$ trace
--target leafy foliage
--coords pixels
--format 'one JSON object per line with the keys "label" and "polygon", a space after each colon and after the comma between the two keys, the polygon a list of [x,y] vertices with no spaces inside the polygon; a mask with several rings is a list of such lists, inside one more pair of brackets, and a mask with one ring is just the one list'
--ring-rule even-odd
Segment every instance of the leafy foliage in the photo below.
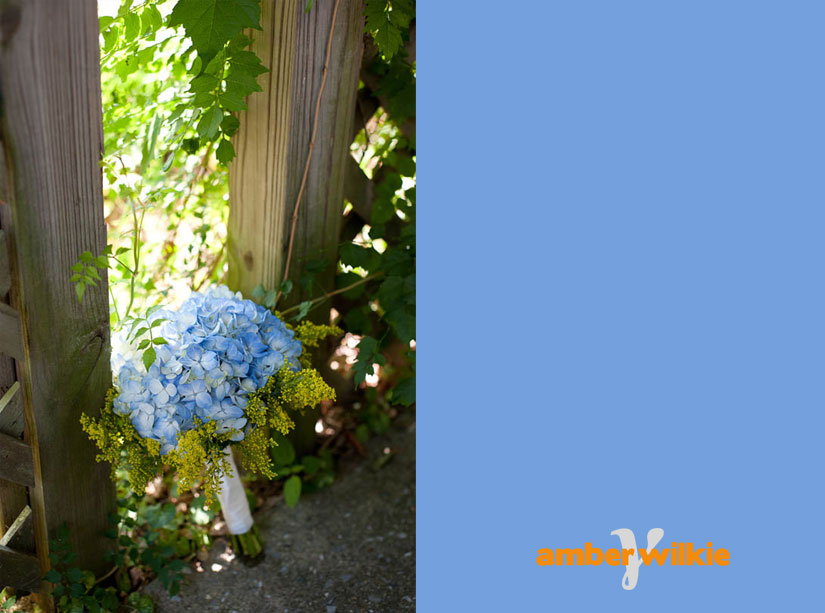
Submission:
{"label": "leafy foliage", "polygon": [[385,59],[390,60],[398,51],[403,43],[402,35],[408,27],[414,13],[414,8],[412,0],[366,0],[365,10],[367,30],[371,32],[378,47]]}
{"label": "leafy foliage", "polygon": [[97,613],[103,611],[115,612],[120,604],[114,588],[97,587],[94,574],[73,565],[76,557],[68,541],[69,533],[68,527],[64,524],[59,528],[55,539],[49,541],[49,554],[51,569],[45,574],[44,579],[53,585],[52,593],[59,611]]}
{"label": "leafy foliage", "polygon": [[183,25],[204,67],[223,49],[227,42],[235,37],[245,27],[260,28],[260,0],[179,0],[172,11],[169,21],[169,26]]}
{"label": "leafy foliage", "polygon": [[285,481],[283,491],[285,503],[292,508],[296,506],[302,493],[316,491],[332,484],[335,478],[334,460],[330,451],[326,449],[320,449],[316,455],[306,455],[297,460],[293,444],[287,437],[279,433],[274,433],[273,438],[276,445],[271,448],[272,467],[276,474],[276,479]]}

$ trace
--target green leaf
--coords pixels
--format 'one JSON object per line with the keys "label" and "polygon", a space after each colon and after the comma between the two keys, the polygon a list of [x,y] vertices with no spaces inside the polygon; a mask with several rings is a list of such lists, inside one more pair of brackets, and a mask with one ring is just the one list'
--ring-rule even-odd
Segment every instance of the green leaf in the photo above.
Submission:
{"label": "green leaf", "polygon": [[273,308],[276,303],[278,292],[275,290],[269,290],[266,294],[264,298],[263,304],[268,308]]}
{"label": "green leaf", "polygon": [[391,200],[387,198],[378,198],[373,204],[370,223],[373,225],[379,225],[388,222],[395,214],[395,208]]}
{"label": "green leaf", "polygon": [[291,508],[295,507],[300,497],[302,486],[302,481],[300,477],[296,475],[294,475],[287,479],[284,485],[284,498],[287,505]]}
{"label": "green leaf", "polygon": [[394,404],[400,404],[404,406],[409,406],[415,402],[416,383],[415,376],[413,376],[399,382],[391,389],[391,402]]}
{"label": "green leaf", "polygon": [[150,344],[150,340],[147,338],[148,339],[143,339],[139,344],[137,350],[142,350],[146,348]]}
{"label": "green leaf", "polygon": [[223,118],[223,111],[217,106],[211,106],[202,116],[197,126],[197,133],[203,138],[209,140],[213,139],[217,133],[218,129]]}
{"label": "green leaf", "polygon": [[308,0],[304,10],[305,13],[309,13],[314,3],[314,0]]}
{"label": "green leaf", "polygon": [[367,375],[374,375],[374,364],[383,365],[386,361],[383,355],[378,352],[378,342],[375,338],[368,336],[363,336],[357,347],[359,351],[357,360],[353,367],[353,376],[355,385],[357,386],[364,382]]}
{"label": "green leaf", "polygon": [[119,39],[119,29],[117,26],[113,26],[107,30],[103,34],[104,42],[103,51],[108,52],[114,49]]}
{"label": "green leaf", "polygon": [[233,146],[228,139],[222,139],[219,144],[216,151],[216,157],[219,162],[227,164],[235,157],[235,151]]}
{"label": "green leaf", "polygon": [[84,579],[84,574],[82,570],[75,567],[67,569],[66,576],[68,580],[73,583],[81,583]]}
{"label": "green leaf", "polygon": [[271,456],[276,465],[282,467],[290,465],[295,460],[295,450],[290,440],[280,433],[274,432],[272,438],[278,444],[271,448]]}
{"label": "green leaf", "polygon": [[261,302],[264,298],[266,294],[266,290],[263,284],[258,284],[253,288],[252,292],[252,296],[255,301]]}
{"label": "green leaf", "polygon": [[140,35],[140,19],[138,15],[134,13],[128,13],[124,19],[124,38],[128,41],[132,41]]}
{"label": "green leaf", "polygon": [[244,101],[242,96],[238,96],[229,92],[219,95],[219,102],[223,108],[229,111],[238,111],[247,110],[247,106]]}
{"label": "green leaf", "polygon": [[44,576],[44,579],[49,582],[55,584],[60,582],[62,577],[61,573],[54,569],[50,569]]}
{"label": "green leaf", "polygon": [[322,461],[318,458],[314,456],[304,456],[301,460],[301,464],[302,464],[307,475],[311,475],[317,472],[321,469],[322,465]]}
{"label": "green leaf", "polygon": [[144,30],[148,27],[155,31],[157,31],[162,25],[162,17],[160,12],[155,5],[151,4],[141,13],[141,20],[143,24]]}
{"label": "green leaf", "polygon": [[173,27],[182,25],[205,66],[223,49],[225,45],[246,27],[260,29],[260,0],[178,0],[169,18],[169,25]]}
{"label": "green leaf", "polygon": [[154,348],[150,347],[143,353],[142,357],[143,363],[147,371],[148,371],[150,367],[154,362],[156,358],[156,352]]}
{"label": "green leaf", "polygon": [[232,65],[226,77],[226,93],[227,93],[239,98],[243,98],[253,92],[263,91],[256,78],[258,77]]}
{"label": "green leaf", "polygon": [[226,114],[223,119],[221,123],[220,130],[227,136],[233,136],[237,131],[240,125],[238,118],[231,114]]}
{"label": "green leaf", "polygon": [[359,267],[369,271],[373,271],[377,269],[379,264],[379,254],[372,247],[365,247],[352,242],[343,244],[340,248],[340,258],[343,263],[355,267]]}
{"label": "green leaf", "polygon": [[299,321],[307,315],[310,310],[312,306],[312,301],[304,301],[299,304],[299,308],[298,313],[292,320]]}
{"label": "green leaf", "polygon": [[293,281],[288,279],[281,282],[279,286],[279,290],[285,297],[289,295],[293,288]]}
{"label": "green leaf", "polygon": [[82,299],[85,292],[85,284],[82,280],[75,285],[75,289],[78,300],[78,302],[82,302]]}
{"label": "green leaf", "polygon": [[412,17],[413,10],[411,0],[393,0],[389,2],[385,0],[366,0],[365,10],[366,20],[366,29],[371,32],[380,52],[388,60],[396,54],[403,44],[402,31],[407,28]]}
{"label": "green leaf", "polygon": [[230,60],[231,67],[235,70],[242,70],[250,74],[256,75],[268,72],[268,68],[264,67],[259,57],[253,52],[243,50],[245,51],[239,51],[233,54]]}
{"label": "green leaf", "polygon": [[167,340],[161,337],[159,337],[152,340],[153,344],[157,346],[158,345],[166,345],[168,344]]}
{"label": "green leaf", "polygon": [[193,79],[190,83],[189,91],[195,93],[214,92],[220,82],[218,78],[212,75],[204,74]]}

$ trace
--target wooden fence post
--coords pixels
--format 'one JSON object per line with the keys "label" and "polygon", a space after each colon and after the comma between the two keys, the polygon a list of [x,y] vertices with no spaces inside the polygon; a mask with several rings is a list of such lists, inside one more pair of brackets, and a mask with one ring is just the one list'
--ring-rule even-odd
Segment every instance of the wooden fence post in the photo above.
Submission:
{"label": "wooden fence post", "polygon": [[324,65],[334,9],[337,5],[329,64],[318,114],[313,154],[300,207],[289,277],[296,282],[290,302],[297,302],[302,293],[298,282],[306,260],[329,259],[325,280],[332,283],[343,210],[345,177],[347,173],[364,32],[364,0],[344,0],[315,3],[305,14],[306,2],[299,0],[262,0],[262,32],[252,31],[253,49],[271,71],[260,78],[264,92],[251,95],[235,141],[237,158],[230,166],[229,266],[228,279],[231,287],[248,295],[258,283],[276,289],[283,275],[292,214],[303,176],[314,123],[317,97],[324,74]]}
{"label": "wooden fence post", "polygon": [[[249,297],[255,285],[262,283],[267,289],[278,288],[283,276],[291,227],[291,219],[304,174],[313,128],[317,121],[312,157],[299,209],[289,276],[294,284],[293,292],[280,306],[288,306],[319,294],[319,288],[333,289],[344,202],[344,184],[349,167],[358,79],[363,49],[364,21],[364,0],[335,0],[314,3],[307,14],[305,0],[262,0],[261,31],[251,31],[252,46],[270,72],[261,76],[262,92],[251,95],[234,142],[238,158],[229,167],[230,209],[228,228],[228,285]],[[296,430],[291,436],[299,454],[308,452],[315,440],[316,412],[309,411],[296,421]],[[307,292],[299,282],[309,261],[327,260],[326,270],[315,275],[317,283]],[[334,27],[324,87],[316,120],[316,105],[322,81],[333,16]],[[324,320],[320,309],[310,316]]]}
{"label": "wooden fence post", "polygon": [[[95,448],[79,427],[80,413],[98,414],[111,381],[107,284],[106,277],[78,303],[70,280],[71,268],[84,250],[100,255],[106,244],[101,177],[102,134],[97,7],[95,0],[0,0],[0,136],[2,140],[0,176],[0,292],[6,283],[7,305],[0,294],[0,352],[14,359],[13,369],[8,357],[0,356],[0,398],[14,390],[0,410],[0,479],[18,484],[1,488],[0,525],[5,523],[27,499],[32,519],[24,518],[12,529],[23,532],[22,541],[0,539],[0,584],[31,590],[39,589],[39,576],[49,568],[48,540],[63,523],[68,526],[77,566],[99,573],[105,570],[104,553],[113,543],[104,537],[108,514],[115,506],[114,490],[107,465],[95,463]],[[36,547],[36,559],[26,549],[25,530],[30,522]],[[22,442],[19,438],[20,414],[25,424]],[[20,485],[28,488],[27,496],[21,497]]]}

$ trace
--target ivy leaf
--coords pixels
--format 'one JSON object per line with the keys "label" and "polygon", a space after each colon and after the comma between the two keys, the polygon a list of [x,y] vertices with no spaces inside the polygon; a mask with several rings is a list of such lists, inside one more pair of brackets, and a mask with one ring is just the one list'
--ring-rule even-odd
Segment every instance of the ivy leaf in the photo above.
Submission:
{"label": "ivy leaf", "polygon": [[253,288],[252,295],[253,299],[259,302],[261,302],[266,294],[266,290],[263,284],[259,284]]}
{"label": "ivy leaf", "polygon": [[219,83],[218,78],[212,75],[204,74],[195,78],[191,81],[189,91],[195,93],[213,92],[216,89]]}
{"label": "ivy leaf", "polygon": [[304,301],[299,304],[299,310],[297,315],[292,319],[295,321],[299,321],[305,317],[311,309],[312,305],[312,301]]}
{"label": "ivy leaf", "polygon": [[357,360],[353,367],[354,383],[357,386],[364,382],[367,375],[374,375],[374,364],[384,365],[386,361],[384,357],[378,350],[378,342],[375,338],[368,336],[364,336],[359,343],[358,347],[359,352]]}
{"label": "ivy leaf", "polygon": [[85,284],[83,281],[79,282],[75,285],[75,289],[78,300],[78,302],[82,302],[82,299],[85,292]]}
{"label": "ivy leaf", "polygon": [[131,41],[138,37],[140,33],[140,19],[138,15],[134,13],[128,13],[124,19],[124,36],[127,41]]}
{"label": "ivy leaf", "polygon": [[142,21],[144,30],[150,27],[153,31],[157,31],[162,26],[162,17],[160,12],[155,5],[150,4],[141,14],[141,21]]}
{"label": "ivy leaf", "polygon": [[371,32],[374,40],[379,50],[388,61],[396,54],[403,44],[402,30],[407,28],[413,14],[411,0],[366,0],[365,10],[367,30]]}
{"label": "ivy leaf", "polygon": [[233,146],[228,139],[222,139],[219,144],[216,151],[216,156],[217,160],[227,165],[235,156],[235,151]]}
{"label": "ivy leaf", "polygon": [[268,68],[264,67],[259,57],[251,51],[242,50],[233,53],[229,60],[232,69],[238,71],[242,71],[248,74],[257,75],[268,72]]}
{"label": "ivy leaf", "polygon": [[205,139],[212,139],[216,135],[221,122],[223,118],[223,112],[218,106],[212,106],[202,116],[197,126],[197,131],[200,136]]}
{"label": "ivy leaf", "polygon": [[398,382],[394,388],[392,388],[392,394],[390,401],[394,404],[401,404],[407,407],[415,402],[415,377],[411,377]]}
{"label": "ivy leaf", "polygon": [[169,26],[183,26],[194,47],[202,61],[202,66],[206,66],[225,46],[227,42],[234,38],[245,27],[260,29],[260,0],[178,0],[169,18]]}
{"label": "ivy leaf", "polygon": [[284,297],[288,296],[291,292],[293,288],[293,282],[288,279],[281,282],[279,286],[279,290],[284,296]]}
{"label": "ivy leaf", "polygon": [[156,358],[156,352],[154,347],[149,347],[142,355],[143,363],[147,371],[148,371],[151,366],[154,362]]}
{"label": "ivy leaf", "polygon": [[272,438],[277,444],[271,447],[271,456],[277,467],[283,467],[288,466],[295,460],[295,450],[290,440],[280,433],[274,432]]}
{"label": "ivy leaf", "polygon": [[301,495],[302,483],[301,479],[298,475],[293,475],[284,483],[284,498],[287,505],[291,508],[295,507]]}
{"label": "ivy leaf", "polygon": [[239,128],[240,124],[238,118],[231,114],[226,114],[223,119],[221,123],[220,129],[225,135],[230,137],[234,135]]}

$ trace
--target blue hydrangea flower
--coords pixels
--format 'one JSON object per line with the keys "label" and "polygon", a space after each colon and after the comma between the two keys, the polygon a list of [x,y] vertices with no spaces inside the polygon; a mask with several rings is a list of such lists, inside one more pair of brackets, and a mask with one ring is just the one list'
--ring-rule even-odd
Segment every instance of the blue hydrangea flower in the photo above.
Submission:
{"label": "blue hydrangea flower", "polygon": [[169,344],[156,346],[156,358],[147,371],[142,361],[142,353],[126,341],[127,329],[113,337],[112,365],[118,394],[114,403],[115,412],[128,416],[141,437],[160,441],[162,455],[176,448],[178,434],[195,428],[195,420],[216,422],[218,433],[232,432],[232,441],[242,441],[247,423],[245,412],[248,395],[263,386],[285,363],[297,371],[302,347],[293,332],[268,310],[220,285],[191,295],[177,310],[158,310],[148,320],[166,319],[153,332],[154,336],[162,336]]}

